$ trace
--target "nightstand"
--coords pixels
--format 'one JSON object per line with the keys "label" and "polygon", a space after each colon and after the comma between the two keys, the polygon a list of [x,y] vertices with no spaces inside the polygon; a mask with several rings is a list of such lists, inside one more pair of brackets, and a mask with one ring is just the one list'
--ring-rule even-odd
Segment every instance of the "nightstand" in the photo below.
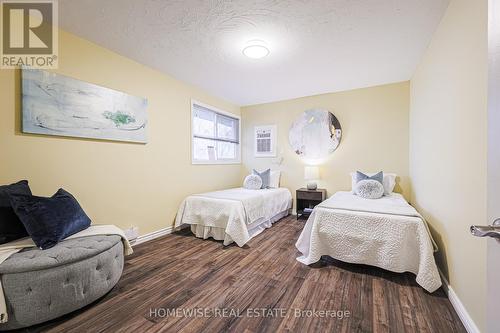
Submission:
{"label": "nightstand", "polygon": [[296,191],[296,201],[297,219],[300,219],[301,217],[308,218],[311,213],[303,210],[307,208],[312,209],[317,205],[326,200],[326,189],[309,190],[305,188],[301,188]]}

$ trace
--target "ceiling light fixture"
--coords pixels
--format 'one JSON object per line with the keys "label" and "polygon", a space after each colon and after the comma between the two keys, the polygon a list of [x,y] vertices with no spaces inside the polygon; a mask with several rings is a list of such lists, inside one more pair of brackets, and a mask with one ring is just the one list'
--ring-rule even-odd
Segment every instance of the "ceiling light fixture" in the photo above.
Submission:
{"label": "ceiling light fixture", "polygon": [[248,57],[254,59],[260,59],[266,57],[270,52],[268,48],[266,47],[266,43],[261,40],[251,40],[253,41],[249,41],[243,49],[243,54]]}

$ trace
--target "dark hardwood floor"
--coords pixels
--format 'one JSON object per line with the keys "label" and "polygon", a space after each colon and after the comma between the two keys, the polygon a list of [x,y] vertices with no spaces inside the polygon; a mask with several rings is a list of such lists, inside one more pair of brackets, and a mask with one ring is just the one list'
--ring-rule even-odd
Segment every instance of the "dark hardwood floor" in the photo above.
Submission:
{"label": "dark hardwood floor", "polygon": [[[136,246],[134,255],[126,258],[125,269],[121,280],[113,290],[100,300],[81,310],[55,321],[24,331],[74,332],[307,332],[466,332],[442,289],[430,295],[416,284],[413,274],[396,274],[368,266],[347,264],[328,258],[308,267],[296,261],[297,252],[294,245],[305,223],[288,216],[249,242],[243,249],[236,246],[223,247],[221,242],[197,239],[186,230]],[[203,317],[204,308],[211,317]],[[300,312],[300,310],[316,310],[317,312]],[[178,310],[178,315],[166,311]]]}

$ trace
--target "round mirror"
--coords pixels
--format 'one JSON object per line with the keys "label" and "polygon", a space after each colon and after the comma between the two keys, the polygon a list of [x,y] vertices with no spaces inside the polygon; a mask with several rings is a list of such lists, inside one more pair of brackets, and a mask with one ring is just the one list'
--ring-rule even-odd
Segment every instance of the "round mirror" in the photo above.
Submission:
{"label": "round mirror", "polygon": [[312,109],[304,112],[295,121],[292,125],[289,132],[289,142],[294,151],[299,155],[309,159],[319,159],[324,158],[335,151],[340,144],[342,132],[340,124],[337,118],[327,110],[321,109]]}

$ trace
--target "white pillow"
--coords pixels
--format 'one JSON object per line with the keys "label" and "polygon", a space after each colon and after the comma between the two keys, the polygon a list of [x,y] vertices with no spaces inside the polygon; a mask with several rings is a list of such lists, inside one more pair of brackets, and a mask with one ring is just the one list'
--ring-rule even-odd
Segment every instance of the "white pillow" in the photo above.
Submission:
{"label": "white pillow", "polygon": [[[397,174],[391,173],[384,173],[383,182],[384,191],[384,195],[390,195],[394,190],[396,183]],[[350,173],[352,180],[352,192],[355,193],[356,183],[356,172],[351,172],[353,173]],[[372,176],[376,174],[377,173],[364,173],[368,176]]]}
{"label": "white pillow", "polygon": [[256,190],[260,189],[262,185],[262,180],[260,176],[252,174],[253,175],[248,175],[244,180],[243,186],[245,189]]}
{"label": "white pillow", "polygon": [[270,181],[269,188],[279,188],[280,186],[280,180],[281,172],[279,171],[271,171],[270,176]]}

